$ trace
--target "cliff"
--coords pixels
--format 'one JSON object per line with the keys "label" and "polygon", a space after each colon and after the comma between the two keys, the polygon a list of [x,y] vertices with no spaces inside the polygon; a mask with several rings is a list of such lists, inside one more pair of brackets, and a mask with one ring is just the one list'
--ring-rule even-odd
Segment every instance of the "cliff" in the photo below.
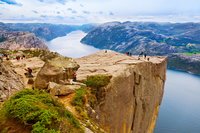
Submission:
{"label": "cliff", "polygon": [[107,132],[116,133],[152,133],[155,125],[164,90],[164,86],[166,75],[166,57],[147,57],[151,59],[149,61],[142,59],[138,60],[138,57],[131,57],[111,51],[104,52],[103,50],[98,53],[78,59],[76,60],[80,67],[77,73],[78,80],[85,80],[88,76],[100,74],[105,74],[111,76],[110,82],[107,86],[100,89],[98,93],[101,97],[94,109],[95,114],[91,116],[94,121],[99,124],[101,128]]}
{"label": "cliff", "polygon": [[[62,109],[72,114],[67,116],[76,120],[79,127],[87,133],[153,133],[161,102],[164,90],[166,67],[166,57],[147,57],[147,59],[140,57],[132,56],[132,57],[112,51],[100,51],[91,55],[77,59],[65,58],[54,53],[46,54],[49,52],[34,50],[24,51],[24,53],[32,53],[30,57],[28,56],[24,59],[18,61],[12,58],[8,63],[5,59],[0,66],[0,91],[1,97],[4,96],[9,97],[15,92],[25,88],[31,88],[34,82],[35,89],[24,90],[16,93],[16,96],[21,95],[23,103],[32,102],[25,106],[22,104],[12,105],[12,109],[19,113],[13,115],[12,112],[7,111],[7,115],[2,114],[0,118],[0,130],[5,128],[9,131],[18,132],[25,130],[29,130],[26,132],[32,132],[36,129],[34,125],[38,122],[43,122],[43,120],[36,118],[35,114],[41,119],[40,113],[35,113],[34,110],[26,111],[28,105],[29,108],[31,103],[33,108],[38,104],[45,102],[45,104],[36,109],[48,109],[46,106],[52,105],[51,109],[57,108],[57,104],[51,103],[42,96],[38,96],[39,94],[44,95],[49,97],[56,98],[56,103],[62,103]],[[42,125],[44,127],[51,128],[59,132],[66,133],[69,125],[73,127],[69,129],[75,130],[74,123],[68,124],[61,122],[54,126]],[[24,75],[26,67],[32,68],[32,78],[29,78]],[[20,118],[16,119],[19,116],[24,116],[25,119],[28,114],[33,114],[35,117],[27,117],[31,119],[27,125],[25,120]],[[22,95],[24,92],[28,95],[34,93],[38,99],[36,102],[34,97]],[[72,80],[75,71],[77,74],[77,81]],[[44,114],[44,118],[50,118],[48,113]],[[2,110],[7,108],[5,103],[2,106]],[[34,80],[31,84],[27,83],[30,79]],[[53,119],[48,119],[56,123],[56,121],[52,115]],[[14,99],[12,99],[5,101],[6,104]],[[23,109],[28,113],[20,113]],[[20,126],[20,131],[17,131],[16,127]],[[82,133],[82,130],[75,132],[78,133]],[[41,129],[40,132],[47,130],[45,129]],[[14,98],[19,101],[19,97]],[[33,97],[33,101],[29,100]],[[23,97],[28,97],[25,100]],[[0,114],[3,113],[0,109]],[[63,114],[61,110],[59,113]],[[13,56],[14,52],[10,55]],[[40,59],[46,60],[45,62]],[[41,55],[37,57],[36,55]]]}
{"label": "cliff", "polygon": [[7,61],[4,61],[4,63],[0,63],[0,102],[1,102],[7,99],[8,98],[14,93],[24,88],[24,85],[21,77],[15,72],[13,67],[12,66],[11,62]]}
{"label": "cliff", "polygon": [[43,41],[37,37],[32,33],[24,32],[12,32],[4,31],[0,31],[0,37],[1,39],[0,44],[0,48],[12,50],[18,50],[25,49],[36,48],[41,49],[48,50],[48,48],[45,44],[44,41]]}

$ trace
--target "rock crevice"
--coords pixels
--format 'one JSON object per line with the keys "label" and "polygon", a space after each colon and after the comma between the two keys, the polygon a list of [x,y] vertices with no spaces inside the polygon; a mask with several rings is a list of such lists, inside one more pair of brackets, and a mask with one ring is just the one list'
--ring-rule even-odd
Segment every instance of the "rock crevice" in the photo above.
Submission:
{"label": "rock crevice", "polygon": [[[154,128],[159,109],[161,103],[164,90],[165,77],[166,69],[166,57],[150,57],[150,62],[144,59],[138,60],[138,58],[133,56],[133,57],[128,56],[111,51],[108,51],[106,54],[103,50],[95,54],[75,60],[81,65],[77,73],[78,73],[78,80],[85,80],[87,76],[92,75],[103,74],[112,75],[110,82],[105,88],[105,92],[104,99],[101,103],[94,108],[98,119],[94,119],[106,132],[117,133],[152,133]],[[96,69],[97,71],[88,71],[84,73],[86,69],[90,70]],[[103,69],[107,72],[98,71],[97,69]]]}

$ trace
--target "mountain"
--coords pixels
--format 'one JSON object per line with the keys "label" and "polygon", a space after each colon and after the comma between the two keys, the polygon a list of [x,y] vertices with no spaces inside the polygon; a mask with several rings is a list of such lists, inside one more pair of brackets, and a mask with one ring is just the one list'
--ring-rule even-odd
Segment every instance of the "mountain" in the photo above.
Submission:
{"label": "mountain", "polygon": [[200,75],[200,54],[196,53],[192,54],[184,53],[174,53],[176,54],[172,54],[168,55],[169,60],[168,61],[168,67],[169,69],[173,69],[177,70],[184,71],[191,73]]}
{"label": "mountain", "polygon": [[78,25],[66,25],[56,24],[38,23],[0,23],[0,30],[12,31],[21,31],[33,33],[38,37],[47,41],[49,41],[58,37],[64,36],[69,33],[76,30],[81,30],[85,32],[88,32],[93,29],[93,28],[97,26],[94,24]]}
{"label": "mountain", "polygon": [[0,48],[14,50],[25,49],[36,48],[48,50],[48,48],[45,44],[44,41],[35,36],[33,33],[23,32],[17,32],[1,31],[0,29]]}
{"label": "mountain", "polygon": [[93,30],[88,33],[80,42],[102,49],[110,49],[115,50],[121,52],[126,52],[128,51],[134,54],[138,54],[142,52],[145,52],[150,55],[165,55],[171,53],[193,52],[200,51],[200,23],[165,23],[143,22],[126,22],[122,23],[118,22],[109,22],[111,23],[106,23],[99,26]]}

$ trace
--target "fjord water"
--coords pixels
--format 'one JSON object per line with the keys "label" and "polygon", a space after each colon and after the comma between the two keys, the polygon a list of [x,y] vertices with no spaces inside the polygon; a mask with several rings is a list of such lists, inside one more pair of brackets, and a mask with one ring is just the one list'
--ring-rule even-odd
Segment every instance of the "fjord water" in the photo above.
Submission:
{"label": "fjord water", "polygon": [[200,76],[196,76],[191,74],[176,71],[168,70],[167,73],[167,78],[165,86],[165,90],[163,99],[162,104],[160,109],[156,127],[155,129],[155,133],[200,133]]}
{"label": "fjord water", "polygon": [[91,46],[81,43],[80,40],[87,34],[81,31],[75,31],[73,32],[72,32],[63,37],[59,37],[54,39],[48,43],[48,46],[51,51],[54,51],[60,53],[60,54],[65,56],[70,57],[76,58],[88,55],[96,52],[99,50]]}
{"label": "fjord water", "polygon": [[[165,86],[165,90],[162,103],[159,114],[156,127],[155,129],[155,133],[200,133],[200,77],[192,75],[187,73],[169,70],[167,72],[167,78]],[[96,48],[80,43],[80,40],[87,34],[81,31],[72,32],[66,36],[57,38],[48,43],[50,50],[55,51],[63,55],[71,57],[79,57],[87,55],[99,51]]]}

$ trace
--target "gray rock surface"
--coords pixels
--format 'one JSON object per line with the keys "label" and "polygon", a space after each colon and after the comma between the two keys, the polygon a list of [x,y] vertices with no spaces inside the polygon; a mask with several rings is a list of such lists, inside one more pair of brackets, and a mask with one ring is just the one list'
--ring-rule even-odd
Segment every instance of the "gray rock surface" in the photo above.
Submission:
{"label": "gray rock surface", "polygon": [[80,88],[82,86],[76,85],[61,85],[53,82],[49,82],[48,89],[48,90],[50,93],[51,94],[55,96],[65,96],[70,94],[74,92],[75,92],[75,90]]}
{"label": "gray rock surface", "polygon": [[0,102],[4,101],[5,100],[10,96],[17,91],[18,91],[24,88],[23,82],[19,75],[17,74],[16,73],[12,67],[11,68],[12,64],[9,62],[5,61],[2,63],[0,63]]}
{"label": "gray rock surface", "polygon": [[53,59],[46,62],[39,72],[35,80],[35,88],[42,89],[47,89],[49,82],[54,82],[60,84],[66,84],[71,77],[72,80],[72,74],[73,70],[77,70],[79,67],[79,66],[73,59],[60,56],[60,57],[53,58]]}

